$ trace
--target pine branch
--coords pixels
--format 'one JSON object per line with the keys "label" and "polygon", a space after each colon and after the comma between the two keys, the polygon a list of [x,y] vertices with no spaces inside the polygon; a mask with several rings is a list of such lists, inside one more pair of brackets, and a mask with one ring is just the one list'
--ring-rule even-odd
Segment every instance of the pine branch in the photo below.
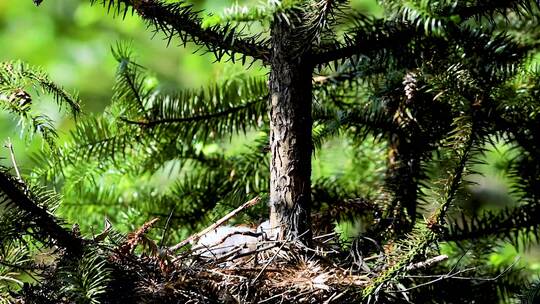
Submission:
{"label": "pine branch", "polygon": [[150,127],[154,127],[158,125],[165,124],[191,123],[202,122],[207,122],[212,119],[228,117],[239,113],[243,110],[245,110],[268,98],[264,96],[256,100],[239,106],[233,107],[212,113],[197,115],[186,117],[175,117],[159,119],[151,119],[148,121],[136,121],[125,118],[121,118],[121,120],[129,124],[133,124],[141,126]]}
{"label": "pine branch", "polygon": [[[126,15],[130,9],[137,12],[139,16],[150,24],[154,26],[156,30],[164,33],[169,44],[174,37],[178,37],[184,46],[187,42],[192,42],[198,45],[203,46],[210,52],[214,54],[217,60],[221,60],[226,54],[233,62],[238,54],[241,56],[242,63],[246,61],[246,57],[250,57],[256,60],[262,60],[265,64],[269,59],[269,51],[265,41],[259,41],[258,37],[246,37],[237,29],[227,24],[223,26],[215,25],[208,28],[204,28],[201,19],[189,4],[184,1],[180,1],[175,3],[168,3],[158,0],[101,0],[102,5],[110,11],[113,10],[116,15]],[[90,0],[91,4],[94,4],[100,0]]]}
{"label": "pine branch", "polygon": [[124,156],[136,145],[145,143],[136,143],[131,140],[133,136],[140,132],[134,128],[123,128],[114,124],[110,119],[102,117],[89,117],[80,123],[76,129],[71,132],[71,145],[66,145],[63,149],[63,157],[69,158],[74,162],[79,158],[89,160],[90,156],[98,158],[105,158],[109,157],[114,159],[116,157]]}
{"label": "pine branch", "polygon": [[257,21],[264,25],[268,25],[276,18],[282,18],[285,12],[290,10],[298,6],[298,1],[267,1],[267,3],[261,2],[255,7],[251,7],[236,3],[224,9],[223,13],[219,17],[213,16],[209,18],[211,25],[218,23],[220,24],[237,23],[249,23]]}
{"label": "pine branch", "polygon": [[474,240],[489,237],[503,237],[508,239],[517,244],[525,241],[519,237],[529,238],[526,234],[531,233],[536,239],[540,238],[540,209],[538,202],[534,201],[515,208],[508,208],[499,212],[486,211],[482,215],[467,219],[463,217],[459,222],[456,220],[449,224],[449,229],[447,233],[444,237],[445,240],[457,242],[467,240]]}
{"label": "pine branch", "polygon": [[42,138],[50,147],[54,147],[57,134],[54,124],[51,118],[43,114],[33,112],[33,106],[36,100],[34,95],[38,95],[40,92],[51,95],[54,100],[61,108],[65,106],[70,110],[72,115],[76,118],[80,111],[80,101],[76,95],[71,95],[61,87],[53,83],[45,73],[34,67],[29,66],[21,62],[6,62],[0,64],[0,107],[19,118],[19,122],[25,132],[29,129],[28,133],[32,136],[37,133],[41,134]]}
{"label": "pine branch", "polygon": [[[440,21],[445,20],[457,24],[462,24],[471,19],[479,20],[484,18],[492,22],[497,14],[506,18],[513,12],[520,17],[527,14],[534,15],[537,11],[539,7],[539,2],[535,0],[499,0],[491,1],[487,0],[461,1],[448,0],[444,1],[427,0],[407,0],[405,1],[387,1],[385,6],[388,10],[403,18],[410,21],[414,24],[430,27],[437,24],[441,25]],[[424,16],[423,20],[431,19],[431,22],[419,22],[418,16]]]}
{"label": "pine branch", "polygon": [[[9,201],[10,208],[16,208],[28,213],[31,219],[35,222],[36,228],[41,230],[49,237],[55,241],[57,245],[65,249],[71,254],[78,255],[82,253],[84,244],[83,240],[76,237],[59,225],[57,219],[42,207],[38,206],[31,196],[28,190],[23,190],[22,186],[17,184],[17,182],[4,172],[0,172],[0,193],[1,201],[4,202]],[[42,239],[39,241],[46,241]]]}
{"label": "pine branch", "polygon": [[147,121],[137,118],[127,118],[123,121],[144,127],[143,131],[157,135],[174,132],[179,139],[190,139],[197,135],[198,140],[205,141],[211,136],[215,138],[222,138],[235,132],[244,132],[251,127],[259,126],[266,121],[266,115],[267,87],[264,79],[251,79],[244,81],[231,81],[205,89],[194,91],[185,91],[169,94],[162,94],[156,95],[151,107],[147,109]]}
{"label": "pine branch", "polygon": [[0,65],[0,93],[8,93],[11,89],[13,95],[10,96],[12,102],[19,101],[21,106],[28,105],[32,102],[32,97],[23,89],[33,84],[34,88],[40,88],[44,92],[51,95],[60,107],[66,106],[75,117],[80,111],[80,101],[77,95],[68,93],[65,89],[57,85],[42,71],[34,67],[32,67],[22,62],[5,62]]}
{"label": "pine branch", "polygon": [[[57,169],[64,175],[62,182],[65,193],[62,205],[63,211],[71,217],[79,217],[82,212],[89,212],[85,222],[91,224],[101,220],[100,214],[109,214],[115,222],[122,218],[119,214],[131,214],[129,223],[142,221],[151,216],[167,217],[163,210],[177,210],[172,217],[172,225],[183,228],[173,233],[177,237],[198,227],[219,214],[219,210],[223,210],[234,204],[245,201],[247,197],[267,192],[269,173],[265,169],[268,165],[267,153],[262,150],[269,143],[266,135],[256,140],[247,153],[231,156],[225,156],[221,153],[205,153],[191,144],[179,145],[175,142],[169,147],[153,146],[156,151],[149,153],[143,143],[137,143],[124,158],[117,156],[116,161],[112,163],[106,153],[102,158],[91,155],[89,159],[82,161],[76,159],[64,163],[60,162]],[[169,179],[177,178],[173,185],[164,188],[154,185],[155,179],[149,176],[164,174],[165,168],[172,164]],[[137,208],[128,211],[123,207],[126,203]],[[45,175],[37,171],[38,176]]]}
{"label": "pine branch", "polygon": [[190,139],[197,133],[200,140],[205,140],[208,135],[203,135],[201,131],[211,129],[214,137],[221,137],[236,131],[245,130],[250,126],[259,125],[264,119],[266,111],[266,101],[268,97],[268,90],[265,78],[235,79],[200,90],[186,90],[172,93],[162,92],[155,89],[146,89],[143,84],[145,79],[143,72],[143,67],[134,62],[128,48],[121,46],[114,52],[119,64],[118,74],[114,99],[119,106],[126,105],[120,112],[124,113],[118,119],[127,124],[139,126],[142,133],[147,133],[159,137],[163,135],[177,134],[175,138]]}
{"label": "pine branch", "polygon": [[361,197],[360,193],[355,192],[352,190],[341,186],[337,181],[321,179],[314,182],[312,189],[312,196],[313,206],[312,221],[317,224],[315,226],[319,233],[332,231],[335,227],[336,221],[353,221],[362,218],[363,221],[366,220],[365,224],[368,225],[380,217],[382,211],[376,203],[365,198]]}
{"label": "pine branch", "polygon": [[316,44],[320,43],[324,32],[329,31],[331,24],[335,23],[335,16],[345,8],[348,1],[340,0],[312,0],[305,8],[301,8],[304,12],[304,23],[299,30],[307,37],[307,41],[312,42]]}
{"label": "pine branch", "polygon": [[403,239],[393,245],[394,248],[393,255],[385,259],[385,269],[378,273],[362,291],[362,296],[365,300],[369,298],[376,297],[383,285],[400,274],[406,272],[406,268],[420,256],[424,255],[429,247],[437,240],[436,234],[429,230],[424,228],[418,228],[420,229],[415,229]]}
{"label": "pine branch", "polygon": [[[443,11],[430,7],[430,1],[419,4],[413,1],[409,3],[404,8],[400,5],[394,9],[397,15],[393,21],[385,21],[370,19],[364,19],[353,28],[346,31],[344,42],[320,47],[318,52],[313,55],[313,62],[317,65],[322,65],[356,56],[373,56],[378,53],[387,52],[394,52],[403,56],[396,56],[401,59],[407,55],[396,46],[407,49],[414,47],[416,52],[441,44],[456,44],[467,52],[477,52],[482,48],[493,55],[487,56],[483,53],[476,57],[470,56],[466,58],[489,58],[487,66],[479,63],[480,71],[494,67],[494,63],[498,64],[497,71],[506,72],[505,76],[512,73],[516,68],[507,69],[507,63],[516,64],[517,58],[536,48],[536,44],[525,46],[515,45],[503,31],[496,34],[492,31],[473,29],[468,25],[457,22],[453,15],[446,16]],[[412,47],[408,44],[412,42],[416,42]]]}
{"label": "pine branch", "polygon": [[321,45],[318,49],[311,57],[311,61],[316,66],[327,64],[331,62],[335,62],[356,56],[364,55],[368,56],[378,52],[401,49],[419,36],[423,32],[418,32],[415,27],[402,23],[388,22],[380,20],[369,20],[369,22],[351,30],[345,34],[343,43],[335,43],[331,45]]}
{"label": "pine branch", "polygon": [[112,280],[113,269],[110,268],[109,263],[102,253],[98,251],[96,252],[88,252],[78,260],[60,266],[58,270],[58,278],[61,283],[60,289],[58,292],[64,296],[63,298],[67,298],[71,299],[77,303],[102,303],[104,294],[106,294],[109,284]]}
{"label": "pine branch", "polygon": [[353,109],[346,111],[332,111],[322,110],[314,114],[315,125],[313,129],[313,140],[315,148],[321,147],[324,141],[342,132],[347,133],[359,143],[370,134],[377,136],[383,137],[393,132],[402,133],[384,113],[367,108],[363,109]]}
{"label": "pine branch", "polygon": [[114,53],[120,63],[115,88],[114,102],[107,117],[90,116],[80,122],[75,130],[71,132],[71,139],[61,148],[56,157],[43,155],[37,157],[49,164],[49,170],[40,173],[41,176],[54,176],[53,171],[60,173],[80,160],[99,159],[102,163],[101,168],[106,168],[106,161],[117,162],[122,159],[127,164],[135,161],[140,169],[147,170],[153,168],[170,159],[195,157],[192,149],[178,149],[178,140],[185,142],[185,147],[191,147],[194,137],[199,142],[203,142],[210,138],[222,138],[235,132],[245,132],[250,126],[258,126],[265,121],[267,89],[264,79],[255,79],[232,81],[203,90],[183,91],[171,94],[159,92],[153,89],[146,89],[143,84],[145,79],[140,66],[134,63],[125,49],[120,49]]}
{"label": "pine branch", "polygon": [[356,56],[346,59],[340,64],[335,66],[333,71],[313,77],[314,87],[316,91],[345,91],[342,93],[350,93],[349,95],[353,95],[352,93],[357,93],[353,96],[358,96],[359,92],[351,92],[352,88],[358,91],[357,87],[362,86],[367,89],[379,86],[387,80],[388,73],[392,71],[394,72],[399,70],[405,68],[405,65],[398,61],[388,53],[382,52],[380,53],[370,54],[370,56]]}
{"label": "pine branch", "polygon": [[141,113],[147,117],[146,110],[146,104],[150,95],[154,93],[154,89],[145,87],[146,75],[144,74],[145,68],[134,61],[134,56],[129,45],[123,44],[117,44],[117,47],[111,49],[112,53],[118,64],[116,75],[116,80],[113,89],[114,94],[112,98],[113,102],[124,106],[121,111],[130,114],[139,114]]}
{"label": "pine branch", "polygon": [[457,2],[452,8],[448,10],[448,14],[459,16],[463,21],[472,18],[479,19],[482,17],[487,17],[492,19],[495,14],[500,14],[505,16],[510,12],[514,12],[519,15],[530,14],[535,14],[540,8],[540,2],[536,0],[475,0],[472,5],[467,5],[467,1],[462,3]]}
{"label": "pine branch", "polygon": [[428,228],[436,230],[445,224],[445,217],[455,198],[458,190],[463,181],[472,152],[475,145],[476,135],[473,123],[469,122],[467,117],[462,117],[456,120],[457,125],[462,124],[462,126],[458,126],[455,133],[452,136],[452,140],[454,140],[453,147],[458,160],[453,169],[452,173],[448,178],[445,184],[445,191],[444,196],[441,197],[441,203],[437,210],[432,215],[428,221]]}
{"label": "pine branch", "polygon": [[366,298],[374,295],[383,284],[394,278],[400,273],[406,271],[406,267],[417,257],[424,254],[428,249],[432,245],[443,237],[441,228],[444,223],[446,212],[453,202],[456,196],[457,191],[462,183],[467,165],[470,159],[470,155],[475,143],[476,129],[471,126],[468,117],[463,117],[456,120],[456,124],[465,126],[458,127],[456,131],[450,138],[453,145],[458,160],[453,169],[452,173],[448,179],[444,188],[444,192],[441,196],[441,204],[428,220],[426,224],[414,229],[402,239],[399,241],[398,246],[394,251],[397,255],[392,257],[392,261],[387,263],[388,267],[379,274],[373,280],[363,292],[363,297]]}

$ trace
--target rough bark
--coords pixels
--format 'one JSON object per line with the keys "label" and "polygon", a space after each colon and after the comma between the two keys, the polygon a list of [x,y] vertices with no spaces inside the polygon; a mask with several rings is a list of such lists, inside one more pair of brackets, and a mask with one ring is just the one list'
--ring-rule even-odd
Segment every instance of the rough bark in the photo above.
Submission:
{"label": "rough bark", "polygon": [[270,206],[271,212],[270,219],[272,227],[280,227],[280,238],[292,238],[308,244],[311,239],[310,214],[311,196],[310,198],[312,138],[311,134],[312,130],[311,105],[312,101],[312,68],[307,59],[308,49],[305,42],[295,32],[294,25],[287,24],[283,21],[277,21],[273,24],[272,33],[272,49],[271,68],[269,85],[270,97],[269,103],[270,109],[270,137],[271,157]]}
{"label": "rough bark", "polygon": [[415,220],[419,187],[418,181],[421,170],[420,165],[420,155],[415,151],[415,147],[408,138],[403,138],[393,135],[390,141],[389,162],[386,181],[388,187],[394,194],[394,200],[389,211],[392,213],[388,217],[393,219],[393,226],[399,233],[408,232],[414,225]]}
{"label": "rough bark", "polygon": [[389,101],[386,110],[393,118],[395,126],[399,132],[391,133],[389,139],[388,167],[386,175],[386,186],[394,195],[393,201],[387,211],[386,217],[392,220],[391,229],[394,233],[406,233],[413,227],[416,217],[416,211],[418,195],[421,151],[422,143],[418,141],[420,138],[417,123],[408,113],[415,113],[414,108],[418,102],[416,94],[416,75],[411,72],[406,74],[403,84],[404,84],[405,97],[401,92],[395,91],[394,95],[388,96]]}

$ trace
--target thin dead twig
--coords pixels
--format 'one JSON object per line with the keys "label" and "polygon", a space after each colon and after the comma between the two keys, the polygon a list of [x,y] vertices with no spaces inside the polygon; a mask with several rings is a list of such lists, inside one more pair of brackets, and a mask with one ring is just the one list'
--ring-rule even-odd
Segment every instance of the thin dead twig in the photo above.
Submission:
{"label": "thin dead twig", "polygon": [[412,264],[406,267],[406,271],[410,271],[427,268],[437,263],[444,261],[448,259],[448,255],[441,255],[434,257],[418,263]]}
{"label": "thin dead twig", "polygon": [[263,267],[251,283],[252,286],[260,277],[264,272],[266,269],[273,261],[286,244],[287,244],[288,240],[287,240],[283,242],[276,252],[270,259]]}
{"label": "thin dead twig", "polygon": [[337,300],[347,293],[349,291],[347,290],[344,291],[340,293],[339,294],[335,293],[328,299],[323,303],[325,304],[329,304],[333,302],[331,301],[335,301]]}
{"label": "thin dead twig", "polygon": [[196,241],[209,232],[215,229],[229,220],[237,214],[242,211],[257,204],[260,200],[259,196],[245,203],[222,218],[213,224],[202,231],[191,236],[177,244],[169,248],[170,251],[173,252],[183,247],[192,242]]}
{"label": "thin dead twig", "polygon": [[486,281],[496,281],[505,274],[520,260],[518,256],[511,265],[506,268],[500,273],[496,276],[491,278],[483,278],[469,277],[460,276],[458,275],[475,269],[476,268],[468,268],[452,273],[451,272],[447,273],[427,282],[408,288],[397,291],[393,290],[386,292],[393,293],[400,293],[423,287],[429,285],[436,283],[445,279],[458,279],[463,280]]}
{"label": "thin dead twig", "polygon": [[[240,268],[236,267],[238,268],[226,269],[220,269],[220,272],[225,273],[232,272],[236,273],[247,272],[259,272],[260,270],[260,268]],[[266,271],[269,272],[281,272],[282,270],[283,269],[275,268],[267,268]]]}
{"label": "thin dead twig", "polygon": [[[282,297],[290,291],[288,289],[287,291],[277,294],[266,299],[264,299],[258,302],[261,303],[265,303],[273,300],[274,299],[279,298],[277,297]],[[283,302],[283,299],[282,300]]]}
{"label": "thin dead twig", "polygon": [[328,233],[323,235],[315,236],[314,235],[313,240],[322,239],[320,238],[329,237],[333,237],[338,234],[335,232],[331,232],[333,233]]}
{"label": "thin dead twig", "polygon": [[10,154],[11,161],[13,165],[14,169],[16,173],[17,179],[19,182],[23,182],[22,177],[17,164],[13,147],[11,140],[8,138],[4,146],[5,147],[9,150]]}
{"label": "thin dead twig", "polygon": [[271,245],[259,248],[246,252],[237,254],[233,259],[235,259],[251,255],[266,251],[271,249],[277,247],[277,244],[271,244]]}
{"label": "thin dead twig", "polygon": [[238,275],[232,274],[223,273],[222,271],[217,271],[213,269],[205,269],[205,271],[224,277],[229,278],[236,278],[240,280],[247,280],[247,277]]}

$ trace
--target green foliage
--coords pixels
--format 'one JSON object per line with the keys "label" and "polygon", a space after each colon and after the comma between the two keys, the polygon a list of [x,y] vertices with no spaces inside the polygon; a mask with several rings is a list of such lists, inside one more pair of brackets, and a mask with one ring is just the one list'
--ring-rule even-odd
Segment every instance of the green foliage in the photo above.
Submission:
{"label": "green foliage", "polygon": [[[265,149],[267,136],[259,136],[244,153],[229,156],[219,151],[212,151],[212,142],[226,140],[236,134],[245,133],[258,126],[267,124],[264,113],[266,108],[267,88],[263,79],[233,79],[207,89],[171,92],[154,85],[148,87],[148,79],[143,68],[132,60],[129,49],[121,46],[114,51],[119,64],[113,101],[103,117],[89,116],[82,119],[63,146],[53,152],[45,151],[34,157],[36,162],[49,164],[35,170],[33,174],[36,178],[63,184],[64,205],[59,212],[86,224],[84,230],[89,231],[88,224],[99,225],[105,212],[114,223],[129,223],[129,228],[144,223],[149,214],[164,217],[175,209],[175,215],[171,224],[186,228],[174,233],[176,240],[179,232],[183,237],[192,229],[212,218],[209,214],[215,206],[223,206],[227,208],[245,200],[252,195],[267,191],[268,174],[264,170],[268,165]],[[81,208],[90,214],[83,219],[76,216],[81,214]],[[164,178],[170,179],[165,185],[159,185]],[[136,208],[124,206],[136,204]]]}
{"label": "green foliage", "polygon": [[98,304],[102,302],[100,297],[105,293],[107,288],[111,271],[107,266],[106,261],[96,252],[90,252],[85,255],[74,265],[64,265],[59,271],[58,275],[62,286],[59,292],[77,303]]}
{"label": "green foliage", "polygon": [[77,96],[73,96],[63,89],[52,82],[44,72],[20,62],[5,62],[0,64],[0,107],[4,110],[13,114],[18,117],[18,124],[31,135],[35,133],[39,133],[47,144],[53,147],[57,134],[52,119],[45,115],[36,111],[32,111],[34,99],[41,94],[50,94],[60,107],[65,105],[74,117],[80,112],[80,102]]}
{"label": "green foliage", "polygon": [[170,3],[158,1],[139,3],[139,1],[119,0],[111,0],[103,1],[91,0],[90,3],[95,4],[101,2],[108,11],[112,11],[114,15],[125,17],[131,8],[139,13],[148,24],[154,26],[156,30],[164,33],[169,44],[173,38],[179,38],[182,44],[192,42],[196,44],[205,46],[210,53],[213,53],[217,60],[221,60],[226,55],[234,62],[236,55],[240,55],[240,60],[244,63],[247,59],[247,55],[255,59],[266,60],[268,53],[266,44],[268,42],[258,40],[256,36],[246,36],[240,30],[227,24],[223,26],[217,25],[207,25],[203,28],[203,22],[191,5],[183,1],[175,3]]}
{"label": "green foliage", "polygon": [[534,281],[530,286],[526,287],[520,297],[521,303],[524,304],[530,304],[538,302],[539,294],[539,290],[538,281]]}
{"label": "green foliage", "polygon": [[9,293],[10,290],[19,290],[23,285],[25,267],[30,264],[31,260],[27,248],[15,243],[9,242],[8,245],[2,246],[0,253],[0,303],[5,304],[11,303],[14,300]]}

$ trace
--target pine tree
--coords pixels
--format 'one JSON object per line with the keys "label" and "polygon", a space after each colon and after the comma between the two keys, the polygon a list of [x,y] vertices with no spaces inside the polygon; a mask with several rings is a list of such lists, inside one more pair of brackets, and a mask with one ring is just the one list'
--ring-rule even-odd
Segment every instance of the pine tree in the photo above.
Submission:
{"label": "pine tree", "polygon": [[[540,71],[535,63],[540,39],[540,3],[532,0],[500,1],[380,1],[385,13],[381,18],[351,10],[349,1],[272,1],[253,9],[230,9],[227,14],[205,18],[185,1],[172,3],[156,0],[106,0],[89,2],[102,5],[115,16],[138,15],[171,43],[195,44],[219,61],[229,60],[268,69],[268,77],[239,77],[198,90],[171,92],[155,84],[125,44],[112,49],[119,65],[112,103],[103,114],[82,117],[65,145],[56,147],[51,124],[40,133],[50,146],[35,156],[37,167],[21,181],[6,172],[0,176],[2,201],[2,260],[19,247],[21,255],[1,267],[24,269],[15,262],[36,253],[29,239],[45,246],[61,248],[54,265],[42,271],[29,261],[28,268],[45,278],[36,286],[24,286],[15,297],[37,302],[53,301],[64,302],[116,303],[122,301],[177,302],[189,299],[203,302],[261,301],[351,302],[355,301],[433,303],[496,302],[519,294],[530,277],[515,263],[499,269],[481,262],[493,251],[492,242],[504,242],[527,247],[538,239],[540,172]],[[224,291],[188,266],[171,263],[184,255],[169,245],[202,228],[231,209],[258,195],[269,202],[271,226],[281,227],[280,245],[293,243],[287,265],[327,265],[331,270],[306,272],[313,285],[316,277],[326,288],[312,287],[318,292],[288,293],[274,286],[269,290],[256,282],[266,267],[248,283],[233,283]],[[490,151],[504,146],[507,159],[503,172],[511,182],[511,197],[518,203],[497,211],[466,211],[474,196],[468,189]],[[31,96],[15,81],[32,80],[78,113],[78,101],[40,74],[7,63],[0,74],[0,100],[5,109],[28,119]],[[324,143],[339,136],[347,139],[357,156],[382,149],[387,153],[375,153],[373,163],[355,162],[353,180],[331,176],[312,181],[312,155],[324,148]],[[62,195],[58,214],[74,218],[76,213],[91,218],[94,224],[107,212],[118,230],[135,231],[125,237],[109,230],[83,238],[77,230],[67,231],[60,220],[46,212],[55,195],[34,185],[43,184],[56,187]],[[354,238],[323,245],[318,240],[341,220],[359,221],[365,229]],[[223,151],[212,151],[213,144],[221,145],[235,137],[253,133],[259,131],[244,152],[231,155]],[[156,185],[155,175],[169,167],[174,185]],[[151,230],[154,215],[166,219],[161,234]],[[246,211],[249,218],[264,212],[264,205]],[[340,270],[346,268],[354,279],[331,281],[343,276]],[[535,297],[538,284],[526,296]]]}

